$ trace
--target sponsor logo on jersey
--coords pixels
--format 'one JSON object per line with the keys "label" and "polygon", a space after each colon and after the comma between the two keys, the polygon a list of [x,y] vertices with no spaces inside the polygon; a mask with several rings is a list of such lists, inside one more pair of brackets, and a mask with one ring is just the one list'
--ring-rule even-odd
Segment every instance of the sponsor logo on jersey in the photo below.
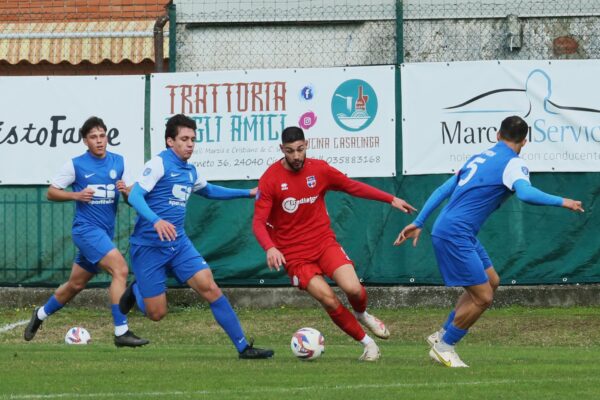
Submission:
{"label": "sponsor logo on jersey", "polygon": [[284,191],[288,190],[288,184],[286,183],[282,183],[281,186],[281,190]]}
{"label": "sponsor logo on jersey", "polygon": [[151,174],[150,173],[152,172],[152,169],[150,168],[146,168],[143,172],[143,176],[147,176]]}
{"label": "sponsor logo on jersey", "polygon": [[316,186],[316,180],[315,176],[309,176],[306,178],[307,186],[310,188],[315,188]]}
{"label": "sponsor logo on jersey", "polygon": [[93,199],[87,204],[96,205],[101,205],[114,204],[116,195],[116,186],[111,183],[109,184],[91,184],[86,187],[94,190]]}
{"label": "sponsor logo on jersey", "polygon": [[524,175],[527,176],[529,175],[529,170],[526,166],[522,166],[521,169]]}
{"label": "sponsor logo on jersey", "polygon": [[178,206],[185,207],[188,199],[189,199],[191,193],[192,187],[190,186],[175,184],[172,188],[172,192],[173,198],[169,199],[169,204],[173,206]]}
{"label": "sponsor logo on jersey", "polygon": [[84,177],[87,179],[95,175],[95,173],[90,173],[92,174],[84,174]]}
{"label": "sponsor logo on jersey", "polygon": [[313,196],[307,197],[300,199],[296,199],[293,197],[289,197],[283,200],[282,204],[283,210],[289,213],[293,213],[297,211],[298,207],[303,204],[313,204],[317,200],[319,196]]}

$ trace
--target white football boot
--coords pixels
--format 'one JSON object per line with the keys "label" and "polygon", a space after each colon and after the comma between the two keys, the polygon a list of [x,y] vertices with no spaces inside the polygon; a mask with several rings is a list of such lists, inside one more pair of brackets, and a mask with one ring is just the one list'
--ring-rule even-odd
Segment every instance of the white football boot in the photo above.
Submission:
{"label": "white football boot", "polygon": [[468,365],[463,362],[458,355],[455,350],[443,351],[439,350],[439,344],[434,344],[429,353],[430,358],[435,361],[447,367],[454,368],[468,368]]}
{"label": "white football boot", "polygon": [[380,353],[379,348],[376,343],[373,341],[364,346],[364,352],[359,358],[360,361],[367,361],[371,362],[376,361],[380,358]]}
{"label": "white football boot", "polygon": [[389,339],[390,333],[383,322],[377,318],[371,315],[365,311],[364,313],[354,313],[358,321],[365,326],[376,336],[382,339]]}

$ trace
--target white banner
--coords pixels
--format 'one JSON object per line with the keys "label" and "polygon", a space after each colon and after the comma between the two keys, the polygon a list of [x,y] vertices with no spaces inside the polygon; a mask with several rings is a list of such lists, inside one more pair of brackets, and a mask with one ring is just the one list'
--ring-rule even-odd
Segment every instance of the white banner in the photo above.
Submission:
{"label": "white banner", "polygon": [[166,120],[175,114],[183,113],[195,119],[198,125],[196,149],[190,161],[199,167],[208,180],[258,179],[269,165],[283,156],[279,148],[281,131],[288,126],[301,126],[309,143],[308,157],[323,159],[352,177],[394,176],[395,172],[395,113],[394,66],[317,69],[235,71],[158,74],[151,76],[151,146],[153,155],[165,148],[164,133]]}
{"label": "white banner", "polygon": [[79,129],[88,117],[97,116],[103,119],[108,129],[109,145],[107,150],[123,155],[133,173],[142,169],[144,158],[144,104],[145,78],[141,76],[53,76],[49,77],[0,77],[0,175],[0,184],[48,184],[64,163],[87,150],[79,135]]}
{"label": "white banner", "polygon": [[600,80],[598,76],[600,60],[564,61],[485,61],[477,62],[405,64],[401,69],[403,128],[403,174],[451,173],[459,169],[470,156],[494,145],[501,120],[515,114],[525,119],[530,127],[528,142],[520,154],[532,171],[558,171],[567,172],[600,171]]}

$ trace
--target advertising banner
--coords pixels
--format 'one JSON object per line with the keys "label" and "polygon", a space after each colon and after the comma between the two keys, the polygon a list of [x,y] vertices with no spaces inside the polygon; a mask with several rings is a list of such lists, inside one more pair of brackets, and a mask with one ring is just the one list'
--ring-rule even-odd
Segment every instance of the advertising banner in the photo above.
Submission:
{"label": "advertising banner", "polygon": [[49,77],[0,77],[0,156],[0,185],[48,184],[62,166],[70,159],[83,153],[87,150],[79,134],[79,129],[88,117],[97,116],[103,119],[108,129],[108,150],[124,156],[133,176],[142,169],[144,158],[144,98],[145,78],[141,76],[53,76]]}
{"label": "advertising banner", "polygon": [[420,174],[450,173],[456,171],[473,155],[493,146],[497,140],[497,131],[503,118],[514,115],[522,117],[529,125],[528,142],[522,150],[521,156],[532,171],[589,172],[600,172],[600,99],[597,95],[600,91],[600,81],[597,77],[600,64],[599,60],[566,60],[562,61],[481,61],[475,62],[406,64],[401,66],[403,173],[407,175]]}
{"label": "advertising banner", "polygon": [[204,177],[209,180],[258,179],[268,166],[282,157],[280,147],[282,130],[288,126],[299,126],[304,129],[308,145],[307,156],[325,160],[351,177],[382,177],[395,175],[395,113],[394,66],[345,68],[265,70],[154,74],[151,81],[151,146],[153,155],[165,149],[165,122],[173,115],[182,113],[197,121],[196,146],[190,162],[199,167]]}

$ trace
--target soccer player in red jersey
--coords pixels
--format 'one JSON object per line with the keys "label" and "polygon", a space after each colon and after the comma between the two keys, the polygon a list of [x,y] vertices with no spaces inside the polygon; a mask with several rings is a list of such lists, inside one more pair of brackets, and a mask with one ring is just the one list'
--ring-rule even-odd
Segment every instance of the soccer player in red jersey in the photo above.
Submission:
{"label": "soccer player in red jersey", "polygon": [[[307,143],[302,128],[288,127],[283,130],[281,149],[285,157],[270,166],[260,179],[256,198],[253,222],[253,231],[259,243],[266,252],[268,268],[278,270],[284,266],[294,286],[306,291],[322,305],[335,324],[350,336],[364,345],[364,352],[359,359],[365,361],[376,361],[380,356],[379,348],[373,339],[366,334],[359,321],[370,329],[375,336],[386,339],[391,335],[383,322],[366,312],[367,304],[367,293],[357,277],[353,264],[337,241],[331,227],[324,200],[326,192],[330,190],[345,192],[354,196],[388,203],[406,213],[416,210],[404,200],[365,184],[351,179],[322,160],[306,158]],[[354,313],[344,307],[332,289],[324,279],[323,275],[332,279],[346,295]]]}

